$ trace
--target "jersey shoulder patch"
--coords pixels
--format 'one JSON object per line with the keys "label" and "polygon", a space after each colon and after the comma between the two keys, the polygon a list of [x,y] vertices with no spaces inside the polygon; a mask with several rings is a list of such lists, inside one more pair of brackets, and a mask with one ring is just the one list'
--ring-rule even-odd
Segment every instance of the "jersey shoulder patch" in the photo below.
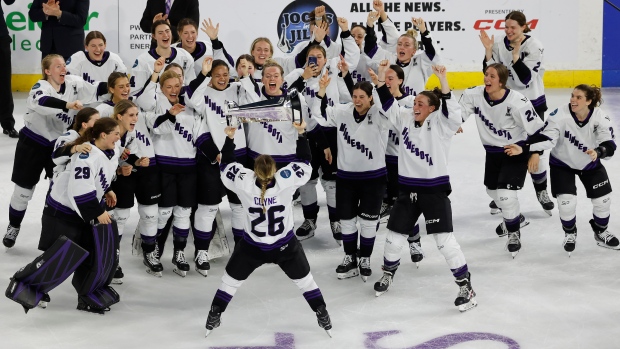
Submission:
{"label": "jersey shoulder patch", "polygon": [[33,90],[37,89],[41,87],[41,84],[37,82],[37,84],[36,82],[34,86],[33,84],[32,90]]}
{"label": "jersey shoulder patch", "polygon": [[552,112],[551,111],[550,116],[553,116],[557,114],[559,109],[557,108]]}
{"label": "jersey shoulder patch", "polygon": [[89,158],[89,153],[81,153],[79,156],[80,159],[85,159]]}
{"label": "jersey shoulder patch", "polygon": [[133,68],[136,68],[138,65],[138,59],[136,59],[133,65]]}
{"label": "jersey shoulder patch", "polygon": [[69,65],[71,63],[71,59],[73,58],[70,57],[66,60],[65,65]]}
{"label": "jersey shoulder patch", "polygon": [[285,170],[280,171],[280,176],[286,179],[286,178],[290,178],[291,176],[291,171],[287,169],[283,169]]}

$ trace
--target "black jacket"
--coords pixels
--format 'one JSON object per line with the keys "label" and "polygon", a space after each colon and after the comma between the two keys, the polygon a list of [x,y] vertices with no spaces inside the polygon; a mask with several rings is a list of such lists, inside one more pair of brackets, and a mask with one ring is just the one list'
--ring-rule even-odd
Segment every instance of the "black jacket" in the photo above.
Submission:
{"label": "black jacket", "polygon": [[[199,25],[200,16],[198,0],[174,0],[172,6],[168,15],[168,19],[170,23],[174,42],[178,41],[177,25],[180,20],[186,18],[191,18]],[[141,29],[146,33],[151,33],[152,28],[153,18],[159,13],[165,14],[165,0],[148,0],[140,24]]]}
{"label": "black jacket", "polygon": [[84,42],[85,38],[84,29],[88,15],[90,0],[64,0],[60,1],[60,8],[62,13],[60,20],[54,16],[46,18],[42,5],[45,0],[34,0],[29,11],[29,18],[34,22],[42,22],[41,35],[41,51],[43,57],[51,53],[57,53],[61,55],[66,59],[76,52],[84,50]]}

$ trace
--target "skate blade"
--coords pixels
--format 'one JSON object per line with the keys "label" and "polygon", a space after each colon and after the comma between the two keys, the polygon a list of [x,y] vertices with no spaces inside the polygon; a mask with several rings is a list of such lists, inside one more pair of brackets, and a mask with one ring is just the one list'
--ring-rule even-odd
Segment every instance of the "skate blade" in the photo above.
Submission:
{"label": "skate blade", "polygon": [[186,277],[187,273],[187,271],[183,271],[176,268],[175,269],[174,267],[173,272],[182,277]]}
{"label": "skate blade", "polygon": [[338,245],[338,246],[342,246],[342,240],[339,240],[335,239],[335,240]]}
{"label": "skate blade", "polygon": [[526,220],[520,223],[520,228],[523,228],[529,225],[530,223],[530,222]]}
{"label": "skate blade", "polygon": [[618,246],[612,247],[614,246],[609,246],[604,243],[600,242],[597,241],[597,245],[604,248],[615,250],[620,250],[620,245]]}
{"label": "skate blade", "polygon": [[205,334],[205,338],[207,338],[212,331],[213,330],[209,330],[207,329]]}
{"label": "skate blade", "polygon": [[345,279],[355,277],[359,275],[359,270],[358,272],[357,268],[346,273],[338,273],[337,275],[338,279]]}
{"label": "skate blade", "polygon": [[473,297],[468,303],[464,304],[458,306],[460,312],[462,313],[467,311],[477,306],[477,302]]}
{"label": "skate blade", "polygon": [[297,235],[296,236],[299,242],[300,241],[306,240],[315,236],[314,232],[311,233],[305,236],[301,236]]}
{"label": "skate blade", "polygon": [[6,247],[5,245],[5,253],[6,253],[12,248],[10,247]]}
{"label": "skate blade", "polygon": [[552,216],[552,210],[543,210],[550,216]]}
{"label": "skate blade", "polygon": [[571,252],[568,252],[569,259],[571,256]]}
{"label": "skate blade", "polygon": [[375,296],[378,297],[379,297],[388,291],[388,290],[384,291],[376,291],[376,292]]}
{"label": "skate blade", "polygon": [[202,270],[196,267],[195,269],[197,273],[198,272],[201,275],[205,277],[209,276],[208,275],[208,271],[206,270]]}
{"label": "skate blade", "polygon": [[501,214],[502,210],[498,208],[496,209],[490,209],[490,214],[493,215]]}
{"label": "skate blade", "polygon": [[147,267],[146,271],[147,273],[159,278],[163,277],[162,276],[162,272],[155,272],[151,270]]}
{"label": "skate blade", "polygon": [[121,278],[113,278],[111,282],[111,284],[118,285],[122,285],[123,283],[123,279]]}
{"label": "skate blade", "polygon": [[515,258],[519,252],[520,251],[514,251],[516,252],[511,252],[512,258],[515,259]]}
{"label": "skate blade", "polygon": [[363,282],[367,282],[368,276],[361,275],[363,276],[360,277],[362,278]]}
{"label": "skate blade", "polygon": [[331,330],[325,330],[325,331],[330,338],[334,338],[333,337],[331,333]]}
{"label": "skate blade", "polygon": [[419,262],[414,262],[416,266],[416,269],[419,269]]}
{"label": "skate blade", "polygon": [[48,302],[44,301],[39,301],[39,303],[37,305],[39,308],[46,309],[48,305]]}

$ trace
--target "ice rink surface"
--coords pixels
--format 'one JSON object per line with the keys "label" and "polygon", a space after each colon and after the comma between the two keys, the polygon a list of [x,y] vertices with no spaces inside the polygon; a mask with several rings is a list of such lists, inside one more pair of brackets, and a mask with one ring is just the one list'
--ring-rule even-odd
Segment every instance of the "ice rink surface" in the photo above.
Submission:
{"label": "ice rink surface", "polygon": [[[260,267],[241,287],[222,317],[222,325],[204,339],[205,323],[210,304],[219,284],[227,258],[212,261],[209,276],[205,279],[192,269],[184,279],[172,272],[170,240],[163,256],[164,274],[161,280],[147,274],[140,258],[131,255],[131,237],[138,220],[137,208],[133,209],[121,245],[121,265],[125,274],[124,285],[114,286],[122,299],[104,317],[76,311],[77,298],[69,279],[50,293],[52,300],[47,309],[36,308],[25,315],[21,306],[3,297],[0,301],[0,348],[7,348],[299,348],[405,348],[426,349],[605,348],[620,348],[620,252],[597,247],[588,221],[592,216],[592,206],[579,182],[577,219],[578,233],[577,246],[570,259],[562,246],[564,236],[556,207],[551,218],[540,208],[530,178],[519,195],[522,212],[531,223],[522,230],[522,250],[514,260],[505,249],[506,238],[498,238],[494,232],[502,217],[489,215],[489,199],[483,185],[484,153],[473,119],[463,126],[465,132],[453,138],[450,157],[451,196],[455,234],[465,254],[479,306],[461,314],[453,304],[458,288],[444,259],[437,249],[433,239],[423,233],[422,244],[426,255],[418,270],[405,253],[391,289],[377,299],[372,285],[380,278],[386,227],[381,224],[371,260],[373,273],[365,284],[359,277],[339,281],[334,270],[345,255],[332,238],[323,193],[319,184],[319,204],[321,208],[316,236],[303,242],[316,281],[324,295],[333,325],[331,340],[317,324],[316,318],[297,288],[276,265]],[[0,287],[4,290],[14,272],[40,254],[36,248],[41,228],[41,218],[47,182],[42,179],[30,204],[15,247],[8,252],[0,251]],[[13,186],[10,180],[16,141],[0,134],[0,225],[3,230],[8,225],[8,208]],[[620,236],[620,160],[617,155],[604,163],[614,189],[609,231]],[[620,90],[605,89],[603,109],[611,116],[617,131],[620,124]],[[548,90],[549,113],[569,100],[571,89]],[[15,114],[18,131],[22,126],[26,94],[16,94]],[[221,206],[231,245],[230,208],[224,202]],[[300,206],[294,208],[296,228],[304,221]],[[186,250],[188,259],[193,256],[191,241]]]}

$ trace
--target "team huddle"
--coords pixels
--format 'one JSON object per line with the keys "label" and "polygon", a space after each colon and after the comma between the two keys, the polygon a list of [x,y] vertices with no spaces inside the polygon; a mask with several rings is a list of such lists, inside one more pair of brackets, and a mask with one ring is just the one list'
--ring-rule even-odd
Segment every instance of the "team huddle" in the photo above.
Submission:
{"label": "team huddle", "polygon": [[[332,237],[344,250],[344,258],[335,271],[340,280],[360,275],[365,282],[372,273],[370,261],[380,223],[388,223],[381,277],[373,286],[378,297],[391,287],[404,249],[417,265],[424,259],[417,219],[423,214],[427,233],[432,235],[459,288],[455,304],[462,313],[477,305],[465,256],[453,233],[448,162],[451,139],[462,131],[461,125],[473,115],[486,155],[483,181],[491,200],[490,213],[503,215],[495,234],[506,239],[506,249],[515,257],[522,247],[520,229],[529,223],[521,213],[517,196],[529,171],[539,204],[550,215],[555,206],[546,190],[550,181],[551,196],[557,199],[565,249],[569,254],[577,247],[575,175],[580,179],[593,206],[592,229],[598,246],[619,250],[620,241],[607,230],[610,216],[611,184],[601,160],[611,157],[616,149],[612,120],[600,109],[601,89],[583,84],[574,88],[569,102],[549,113],[542,80],[544,73],[543,44],[530,35],[525,15],[515,10],[505,17],[505,35],[497,39],[481,30],[480,36],[485,52],[483,85],[465,90],[459,99],[450,89],[446,70],[423,19],[412,18],[414,28],[401,35],[384,10],[382,1],[375,0],[365,25],[350,26],[346,18],[338,17],[339,40],[331,40],[324,6],[318,6],[310,15],[311,40],[299,44],[285,57],[273,57],[273,44],[262,36],[251,42],[250,53],[233,58],[218,37],[220,25],[205,19],[200,28],[210,40],[198,41],[199,24],[184,18],[177,27],[180,43],[173,43],[170,23],[157,17],[152,26],[153,48],[137,57],[130,70],[117,54],[105,51],[105,36],[96,30],[86,35],[85,50],[65,61],[60,55],[47,55],[42,62],[42,77],[30,91],[13,167],[12,180],[16,185],[9,206],[9,225],[2,243],[9,249],[15,245],[24,216],[42,172],[50,179],[38,248],[48,254],[59,253],[61,238],[81,247],[89,257],[65,264],[76,273],[73,279],[80,310],[103,314],[120,299],[109,283],[123,283],[117,248],[135,200],[140,218],[132,242],[134,251],[141,251],[147,272],[161,278],[164,267],[160,260],[169,234],[172,230],[174,272],[184,277],[191,268],[184,251],[191,231],[193,238],[195,271],[208,276],[211,243],[222,228],[219,205],[227,195],[235,246],[207,316],[207,334],[220,325],[221,316],[243,282],[263,263],[276,263],[299,288],[323,329],[329,334],[332,326],[323,295],[314,280],[300,241],[314,237],[317,227],[319,178],[324,191]],[[294,89],[299,97],[301,122],[254,122],[227,127],[225,107],[229,101],[240,105],[286,98]],[[47,292],[70,276],[66,273],[43,286],[16,275],[12,282],[33,290],[34,301],[23,307],[44,306],[51,300]],[[292,206],[299,199],[305,221],[295,230]],[[424,88],[431,75],[438,77],[441,86],[430,91]],[[89,271],[102,277],[89,278]]]}

